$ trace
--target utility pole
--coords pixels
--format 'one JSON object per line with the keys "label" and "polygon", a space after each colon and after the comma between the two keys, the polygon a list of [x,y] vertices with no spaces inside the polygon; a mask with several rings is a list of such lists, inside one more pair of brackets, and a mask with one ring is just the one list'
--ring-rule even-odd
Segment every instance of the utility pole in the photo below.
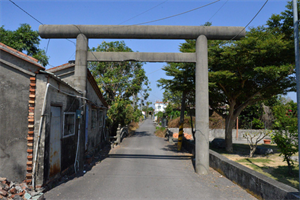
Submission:
{"label": "utility pole", "polygon": [[[299,158],[298,158],[300,161],[300,156],[299,152],[300,146],[300,140],[299,136],[300,130],[300,120],[299,116],[300,110],[300,92],[299,67],[299,42],[298,23],[298,11],[297,0],[293,0],[293,17],[294,31],[294,35],[295,53],[295,61],[296,77],[297,95],[297,104],[298,122],[298,150]],[[299,182],[300,180],[300,167],[299,169]],[[300,189],[300,184],[299,186],[299,191]]]}

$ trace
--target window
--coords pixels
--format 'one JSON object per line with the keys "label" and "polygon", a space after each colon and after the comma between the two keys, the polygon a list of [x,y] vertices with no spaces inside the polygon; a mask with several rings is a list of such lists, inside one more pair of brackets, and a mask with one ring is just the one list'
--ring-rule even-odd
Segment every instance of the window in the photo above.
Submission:
{"label": "window", "polygon": [[65,112],[64,115],[64,128],[63,137],[67,137],[70,136],[75,135],[75,112]]}
{"label": "window", "polygon": [[161,109],[161,106],[158,106],[158,109]]}
{"label": "window", "polygon": [[97,115],[97,113],[95,109],[92,109],[92,111],[91,116],[92,114],[91,119],[91,127],[92,129],[96,127],[97,117],[96,113]]}

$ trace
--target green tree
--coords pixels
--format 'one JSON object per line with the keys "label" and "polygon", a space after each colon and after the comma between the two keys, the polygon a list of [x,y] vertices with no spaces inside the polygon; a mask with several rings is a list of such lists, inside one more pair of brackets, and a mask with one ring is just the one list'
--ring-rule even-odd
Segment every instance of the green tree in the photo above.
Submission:
{"label": "green tree", "polygon": [[273,109],[274,117],[275,115],[274,129],[277,129],[273,135],[272,138],[273,140],[277,145],[281,154],[279,154],[284,156],[283,162],[284,161],[286,161],[288,165],[289,173],[291,176],[292,174],[292,169],[294,165],[294,163],[292,159],[291,160],[291,156],[298,152],[298,140],[297,107],[297,103],[292,102],[294,101],[290,101],[288,102],[284,102],[281,104],[274,106]]}
{"label": "green tree", "polygon": [[217,45],[211,45],[209,53],[209,85],[210,105],[212,109],[225,118],[225,132],[226,150],[232,153],[232,129],[236,119],[246,107],[260,101],[268,99],[277,94],[285,94],[291,91],[295,91],[295,78],[290,75],[294,74],[294,67],[291,61],[287,62],[287,58],[283,57],[286,53],[289,42],[285,41],[282,34],[274,34],[269,30],[263,27],[259,27],[250,29],[245,38],[239,41],[227,43],[220,43]]}
{"label": "green tree", "polygon": [[[270,99],[258,102],[257,102],[254,104],[247,106],[241,113],[239,117],[239,127],[243,129],[265,129],[265,128],[269,129],[271,125],[268,127],[267,128],[262,120],[263,113],[265,115],[263,107],[266,106],[270,107],[272,110],[273,106],[274,106],[278,104],[278,100],[279,101],[277,96],[275,96],[271,98]],[[272,121],[272,119],[268,119],[271,121]]]}
{"label": "green tree", "polygon": [[194,64],[192,63],[168,63],[162,70],[166,71],[166,75],[174,78],[170,79],[166,79],[162,78],[158,80],[158,86],[163,88],[165,91],[164,96],[169,95],[178,100],[180,100],[178,96],[181,92],[181,108],[180,123],[181,125],[184,121],[184,113],[186,105],[186,102],[191,100],[190,99],[186,97],[193,97],[195,96],[190,94],[194,92],[195,76],[194,77],[195,71]]}
{"label": "green tree", "polygon": [[180,108],[181,102],[182,92],[180,91],[172,91],[166,88],[163,93],[163,102],[171,102],[173,107]]}
{"label": "green tree", "polygon": [[[132,121],[136,121],[139,119],[137,117],[141,111],[137,110],[137,105],[131,106],[132,103],[131,98],[136,99],[137,94],[142,92],[145,100],[149,96],[148,91],[150,90],[149,86],[149,82],[144,70],[141,62],[125,61],[127,62],[91,62],[88,66],[98,85],[103,94],[104,98],[111,107],[108,111],[108,117],[111,122],[110,125],[113,130],[113,133],[119,123],[123,125],[128,123]],[[122,41],[107,42],[103,41],[97,48],[90,49],[90,51],[95,52],[132,52],[132,50]],[[127,117],[132,116],[129,118]]]}
{"label": "green tree", "polygon": [[[294,39],[293,10],[293,5],[292,1],[289,1],[286,6],[287,9],[279,14],[272,14],[272,15],[267,22],[268,29],[274,34],[281,35],[283,35],[283,41],[284,39],[288,43],[287,48],[285,52],[282,56],[285,60],[285,62],[290,62],[294,60],[295,60],[294,55]],[[298,0],[298,19],[300,16],[300,1]]]}
{"label": "green tree", "polygon": [[[260,101],[268,99],[277,94],[285,94],[290,91],[295,91],[295,80],[294,75],[293,61],[286,56],[289,49],[289,41],[284,40],[284,34],[275,34],[269,29],[263,27],[251,28],[247,33],[244,39],[237,41],[209,41],[208,45],[209,49],[209,103],[210,107],[225,119],[225,132],[226,150],[232,153],[232,129],[236,119],[246,107]],[[181,44],[181,52],[195,52],[195,40],[186,40],[185,44]],[[177,67],[169,68],[170,72],[175,72],[180,69],[181,65],[177,64]],[[194,71],[191,67],[189,79],[194,79]],[[182,81],[174,79],[174,85],[180,85]],[[184,89],[179,87],[178,90]]]}
{"label": "green tree", "polygon": [[32,30],[30,25],[26,24],[21,24],[21,26],[16,30],[15,31],[5,30],[3,25],[0,28],[0,42],[1,42],[8,46],[35,58],[45,67],[48,63],[49,57],[47,57],[45,51],[41,49],[38,48],[39,44],[40,44],[40,40],[38,32]]}

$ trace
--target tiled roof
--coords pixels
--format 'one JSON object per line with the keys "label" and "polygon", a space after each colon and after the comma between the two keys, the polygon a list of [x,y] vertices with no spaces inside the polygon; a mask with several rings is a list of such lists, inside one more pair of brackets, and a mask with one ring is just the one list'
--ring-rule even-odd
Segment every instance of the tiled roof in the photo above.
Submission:
{"label": "tiled roof", "polygon": [[45,69],[42,65],[38,63],[38,60],[21,52],[14,49],[0,42],[0,49],[17,57],[31,63],[32,64],[33,64],[41,68],[41,69]]}
{"label": "tiled roof", "polygon": [[76,65],[72,63],[66,63],[52,68],[47,69],[46,71],[54,72],[59,71],[63,69],[70,68],[68,67],[73,67]]}

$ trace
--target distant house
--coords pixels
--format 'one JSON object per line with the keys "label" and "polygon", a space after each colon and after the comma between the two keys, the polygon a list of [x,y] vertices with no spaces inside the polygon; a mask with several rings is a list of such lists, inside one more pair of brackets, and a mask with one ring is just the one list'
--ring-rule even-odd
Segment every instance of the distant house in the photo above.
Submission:
{"label": "distant house", "polygon": [[[105,130],[105,118],[107,109],[107,105],[96,83],[91,74],[87,74],[87,95],[85,96],[72,85],[72,73],[68,73],[68,78],[60,73],[61,77],[56,74],[62,72],[65,66],[75,64],[68,64],[56,67],[46,71],[37,61],[37,60],[0,43],[0,89],[1,93],[0,104],[0,129],[0,177],[5,177],[15,182],[20,182],[24,180],[29,184],[33,182],[35,186],[41,186],[55,178],[68,169],[78,169],[78,165],[83,165],[85,155],[93,154],[100,149],[103,142],[109,140]],[[87,111],[83,114],[84,105]]]}
{"label": "distant house", "polygon": [[[158,112],[163,112],[164,113],[165,112],[165,108],[167,107],[168,102],[162,102],[156,101],[154,105],[155,107],[154,114],[156,115]],[[155,116],[155,120],[157,120],[157,117]]]}

